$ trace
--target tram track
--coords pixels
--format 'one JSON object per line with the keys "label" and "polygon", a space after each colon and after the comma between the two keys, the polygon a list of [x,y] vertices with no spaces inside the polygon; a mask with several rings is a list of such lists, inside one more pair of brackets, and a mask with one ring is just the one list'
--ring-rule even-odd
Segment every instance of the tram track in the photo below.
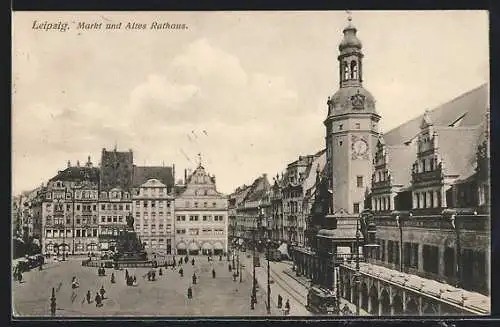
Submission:
{"label": "tram track", "polygon": [[[304,296],[292,286],[282,277],[276,272],[272,270],[274,269],[270,269],[270,276],[274,281],[274,282],[280,286],[297,302],[305,307],[307,306],[307,302]],[[264,268],[264,270],[267,274],[267,268]]]}

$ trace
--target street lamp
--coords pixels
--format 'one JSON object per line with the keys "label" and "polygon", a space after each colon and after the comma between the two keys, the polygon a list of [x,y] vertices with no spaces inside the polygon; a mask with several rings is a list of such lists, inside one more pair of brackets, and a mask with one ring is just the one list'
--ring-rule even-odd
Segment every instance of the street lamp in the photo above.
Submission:
{"label": "street lamp", "polygon": [[255,258],[256,254],[255,252],[256,248],[255,237],[256,228],[255,230],[255,223],[252,231],[253,249],[253,264],[252,262],[253,274],[252,292],[251,299],[251,307],[252,311],[255,307],[256,302],[257,304],[256,292],[257,292],[256,288],[256,284],[255,265]]}
{"label": "street lamp", "polygon": [[464,215],[472,215],[476,216],[478,215],[477,211],[473,210],[463,209],[458,210],[454,209],[444,209],[442,213],[443,216],[449,216],[448,220],[449,219],[455,233],[456,240],[455,255],[456,260],[455,271],[457,278],[456,287],[461,289],[462,279],[462,268],[461,247],[460,230],[458,225],[459,221],[458,222],[457,216]]}
{"label": "street lamp", "polygon": [[270,252],[269,252],[271,244],[271,240],[268,238],[266,243],[267,249],[266,248],[267,260],[267,313],[269,314],[271,313],[270,304],[271,295],[270,278]]}
{"label": "street lamp", "polygon": [[357,296],[356,297],[356,315],[359,316],[360,314],[359,299],[359,295],[360,273],[360,269],[359,262],[360,258],[359,247],[361,232],[360,234],[359,224],[359,220],[357,220],[356,223],[356,268],[355,266],[356,271],[354,276],[355,290]]}

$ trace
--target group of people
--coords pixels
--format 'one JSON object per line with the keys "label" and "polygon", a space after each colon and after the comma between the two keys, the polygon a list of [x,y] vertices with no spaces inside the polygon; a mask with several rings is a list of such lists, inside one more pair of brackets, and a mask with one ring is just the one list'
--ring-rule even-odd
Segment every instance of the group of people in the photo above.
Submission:
{"label": "group of people", "polygon": [[283,310],[283,298],[280,294],[278,294],[277,305],[278,309],[282,309],[285,315],[288,315],[290,311],[290,306],[289,299],[287,299],[285,305]]}
{"label": "group of people", "polygon": [[129,286],[137,286],[137,280],[135,275],[131,276],[132,275],[129,275],[127,268],[125,271],[125,277],[126,285]]}
{"label": "group of people", "polygon": [[[105,298],[105,294],[106,292],[103,286],[102,286],[100,290],[97,292],[96,293],[94,300],[96,304],[96,307],[102,307],[103,305],[103,301]],[[87,303],[89,304],[92,302],[91,297],[91,292],[89,289],[86,295],[86,297]]]}
{"label": "group of people", "polygon": [[102,264],[101,267],[98,268],[98,275],[99,277],[104,276],[106,275],[104,266]]}

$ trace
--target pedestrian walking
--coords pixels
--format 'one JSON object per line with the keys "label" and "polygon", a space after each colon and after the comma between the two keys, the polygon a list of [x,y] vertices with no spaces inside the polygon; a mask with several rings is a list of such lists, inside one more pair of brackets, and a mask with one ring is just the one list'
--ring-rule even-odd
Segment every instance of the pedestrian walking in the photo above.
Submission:
{"label": "pedestrian walking", "polygon": [[183,270],[181,267],[179,271],[180,277],[183,277]]}
{"label": "pedestrian walking", "polygon": [[289,300],[288,298],[285,304],[285,315],[288,315],[290,311],[290,305]]}
{"label": "pedestrian walking", "polygon": [[283,299],[281,295],[279,293],[278,295],[278,302],[277,300],[278,309],[281,309],[282,307],[282,303]]}
{"label": "pedestrian walking", "polygon": [[102,299],[100,295],[98,294],[100,293],[96,293],[95,299],[96,305],[96,307],[101,307],[103,306],[102,301]]}
{"label": "pedestrian walking", "polygon": [[192,297],[192,288],[193,287],[189,286],[187,291],[187,295],[188,299],[191,299]]}
{"label": "pedestrian walking", "polygon": [[195,260],[193,257],[192,262],[192,266],[196,265],[195,264]]}
{"label": "pedestrian walking", "polygon": [[163,274],[162,268],[160,266],[159,271],[159,276],[162,276]]}
{"label": "pedestrian walking", "polygon": [[79,287],[79,284],[77,280],[76,281],[76,277],[75,275],[72,279],[72,289],[75,289]]}
{"label": "pedestrian walking", "polygon": [[91,302],[91,293],[89,289],[86,295],[86,299],[88,304],[92,303]]}
{"label": "pedestrian walking", "polygon": [[222,255],[220,255],[219,260],[220,261],[222,261]]}
{"label": "pedestrian walking", "polygon": [[233,272],[233,276],[232,274],[233,278],[233,281],[236,282],[236,278],[237,278],[236,272]]}
{"label": "pedestrian walking", "polygon": [[137,286],[137,280],[135,275],[134,275],[132,280],[132,284],[133,286]]}
{"label": "pedestrian walking", "polygon": [[230,273],[232,271],[232,267],[231,264],[228,264],[228,269]]}
{"label": "pedestrian walking", "polygon": [[126,269],[125,272],[125,279],[128,280],[129,276],[128,269]]}
{"label": "pedestrian walking", "polygon": [[185,256],[184,261],[184,263],[188,263],[189,259],[188,256]]}
{"label": "pedestrian walking", "polygon": [[192,280],[193,284],[196,284],[197,282],[197,277],[195,273],[193,273]]}
{"label": "pedestrian walking", "polygon": [[113,272],[112,271],[111,278],[111,283],[114,284],[115,282],[115,276]]}
{"label": "pedestrian walking", "polygon": [[105,299],[105,296],[104,295],[106,292],[102,284],[100,291],[99,290],[102,299]]}
{"label": "pedestrian walking", "polygon": [[212,276],[215,280],[216,276],[216,273],[214,268],[212,271]]}

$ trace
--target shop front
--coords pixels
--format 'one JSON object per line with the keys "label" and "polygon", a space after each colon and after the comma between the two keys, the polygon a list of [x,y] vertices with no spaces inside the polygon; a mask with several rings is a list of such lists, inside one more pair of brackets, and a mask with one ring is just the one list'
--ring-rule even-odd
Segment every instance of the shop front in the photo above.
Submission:
{"label": "shop front", "polygon": [[177,245],[176,250],[177,248],[177,254],[180,255],[185,255],[187,254],[187,250],[186,243],[182,242],[179,242]]}
{"label": "shop front", "polygon": [[224,251],[224,248],[222,243],[220,242],[215,242],[214,247],[214,255],[222,255]]}
{"label": "shop front", "polygon": [[189,244],[188,253],[190,255],[198,255],[200,251],[199,250],[198,244],[194,242],[192,242]]}
{"label": "shop front", "polygon": [[205,242],[202,246],[202,254],[205,255],[211,255],[213,250],[213,249],[212,245],[208,242]]}

